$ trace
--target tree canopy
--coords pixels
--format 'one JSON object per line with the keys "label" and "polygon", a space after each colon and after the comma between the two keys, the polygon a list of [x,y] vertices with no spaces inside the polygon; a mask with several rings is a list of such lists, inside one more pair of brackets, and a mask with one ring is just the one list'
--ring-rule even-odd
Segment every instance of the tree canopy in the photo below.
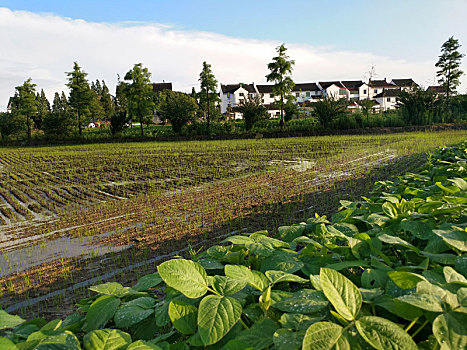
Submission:
{"label": "tree canopy", "polygon": [[68,101],[69,105],[72,107],[76,117],[79,134],[80,136],[82,133],[82,128],[83,118],[87,117],[91,114],[91,110],[93,101],[93,95],[88,82],[86,78],[87,73],[83,72],[77,62],[74,62],[73,71],[67,72],[68,80],[67,86],[70,88],[70,93]]}
{"label": "tree canopy", "polygon": [[199,77],[200,87],[200,92],[198,92],[200,108],[204,111],[207,124],[208,129],[209,127],[216,102],[221,101],[216,91],[217,85],[218,83],[211,69],[211,65],[204,60],[202,70]]}

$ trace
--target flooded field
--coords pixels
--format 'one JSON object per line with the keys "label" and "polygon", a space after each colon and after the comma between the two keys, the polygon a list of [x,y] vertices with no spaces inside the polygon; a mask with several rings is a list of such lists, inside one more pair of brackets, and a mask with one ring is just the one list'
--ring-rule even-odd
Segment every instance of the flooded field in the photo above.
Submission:
{"label": "flooded field", "polygon": [[86,286],[96,281],[113,279],[132,281],[139,275],[152,271],[155,263],[172,254],[189,254],[190,250],[209,246],[232,232],[247,231],[295,222],[314,213],[326,214],[335,211],[339,200],[359,196],[378,179],[416,169],[425,161],[425,153],[440,145],[457,143],[466,138],[464,130],[432,133],[414,133],[371,136],[345,136],[227,141],[145,143],[26,148],[0,148],[0,274],[2,307],[27,314],[34,313],[38,303],[48,303],[47,309],[57,309],[63,297],[74,299],[86,294]]}

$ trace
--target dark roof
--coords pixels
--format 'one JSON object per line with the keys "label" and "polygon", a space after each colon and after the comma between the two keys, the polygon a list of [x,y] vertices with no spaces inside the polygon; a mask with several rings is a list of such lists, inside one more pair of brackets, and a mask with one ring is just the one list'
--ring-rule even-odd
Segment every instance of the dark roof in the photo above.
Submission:
{"label": "dark roof", "polygon": [[399,96],[400,90],[401,89],[383,89],[383,92],[380,93],[374,96],[374,98],[387,97],[395,97]]}
{"label": "dark roof", "polygon": [[155,92],[160,92],[164,90],[168,90],[172,91],[172,83],[168,83],[162,82],[164,83],[154,83],[152,84],[154,93]]}
{"label": "dark roof", "polygon": [[319,82],[319,85],[323,88],[321,89],[326,89],[332,85],[334,84],[339,87],[344,88],[346,88],[338,81],[332,81],[328,82]]}
{"label": "dark roof", "polygon": [[427,89],[427,91],[432,91],[438,93],[446,93],[446,91],[444,87],[442,86],[429,86]]}
{"label": "dark roof", "polygon": [[250,93],[256,93],[256,91],[253,84],[245,84],[241,83],[239,84],[231,84],[225,85],[221,84],[221,89],[223,93],[233,93],[239,89],[241,87],[242,87]]}
{"label": "dark roof", "polygon": [[382,79],[384,80],[372,80],[371,83],[371,87],[384,87],[382,88],[389,87],[395,87],[395,85],[387,82],[386,79]]}
{"label": "dark roof", "polygon": [[419,85],[415,83],[412,78],[406,78],[404,79],[392,79],[392,82],[396,85],[400,87],[414,87]]}
{"label": "dark roof", "polygon": [[299,91],[320,91],[320,88],[318,87],[316,83],[296,83],[292,91],[296,92]]}
{"label": "dark roof", "polygon": [[272,89],[274,85],[256,85],[256,87],[259,93],[272,93]]}
{"label": "dark roof", "polygon": [[343,86],[350,90],[354,90],[359,88],[360,87],[364,84],[365,84],[363,81],[359,80],[355,81],[343,81],[341,82]]}

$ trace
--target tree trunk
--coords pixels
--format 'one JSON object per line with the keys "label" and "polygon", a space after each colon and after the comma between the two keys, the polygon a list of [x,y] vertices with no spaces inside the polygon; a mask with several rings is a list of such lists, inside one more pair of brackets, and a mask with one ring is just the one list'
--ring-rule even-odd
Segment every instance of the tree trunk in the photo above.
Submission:
{"label": "tree trunk", "polygon": [[144,136],[143,123],[142,117],[139,118],[140,122],[140,126],[141,136],[142,137]]}
{"label": "tree trunk", "polygon": [[82,128],[80,114],[79,112],[77,113],[78,119],[78,126],[79,134],[81,137],[82,133]]}
{"label": "tree trunk", "polygon": [[31,139],[31,133],[30,118],[31,117],[27,116],[27,138],[29,142]]}
{"label": "tree trunk", "polygon": [[209,106],[210,108],[209,103],[209,92],[207,88],[206,96],[206,100],[207,106],[206,105],[207,111],[207,127],[209,130],[210,124],[210,113]]}
{"label": "tree trunk", "polygon": [[279,122],[280,128],[283,128],[285,125],[283,114],[283,96],[281,93],[281,100],[280,107],[281,105],[280,118],[280,124]]}

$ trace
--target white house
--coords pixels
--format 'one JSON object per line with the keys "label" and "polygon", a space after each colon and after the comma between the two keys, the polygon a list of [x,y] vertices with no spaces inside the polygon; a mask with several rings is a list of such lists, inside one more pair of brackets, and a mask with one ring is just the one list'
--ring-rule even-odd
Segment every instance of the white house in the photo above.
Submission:
{"label": "white house", "polygon": [[313,101],[320,98],[322,96],[320,87],[315,83],[296,83],[292,91],[292,95],[294,96],[297,103],[301,103],[306,102]]}
{"label": "white house", "polygon": [[269,105],[280,99],[279,96],[273,96],[273,90],[272,92],[273,85],[256,85],[256,87],[258,94],[260,94],[262,101],[263,105]]}
{"label": "white house", "polygon": [[[235,107],[239,104],[241,100],[246,98],[250,95],[255,95],[257,92],[255,88],[254,84],[246,84],[240,83],[238,84],[229,84],[227,85],[221,84],[221,92],[220,96],[221,100],[221,113],[225,113]],[[241,114],[235,111],[235,119],[241,119]]]}
{"label": "white house", "polygon": [[318,84],[321,90],[321,93],[324,98],[329,97],[331,97],[335,99],[349,99],[349,94],[348,90],[344,87],[340,81],[333,81],[329,82],[318,82]]}
{"label": "white house", "polygon": [[399,89],[395,89],[391,88],[389,89],[385,89],[380,93],[374,96],[374,99],[378,104],[382,112],[395,109],[397,108],[397,97],[399,94],[401,90]]}
{"label": "white house", "polygon": [[397,87],[404,91],[409,91],[415,88],[419,87],[419,85],[418,84],[414,82],[412,78],[405,78],[403,79],[392,79],[391,82],[393,84]]}
{"label": "white house", "polygon": [[357,81],[341,81],[342,85],[348,90],[348,99],[352,101],[359,100],[368,99],[369,97],[369,91],[368,86],[367,84],[360,80],[355,80]]}
{"label": "white house", "polygon": [[377,95],[383,92],[383,90],[396,89],[398,88],[395,84],[386,82],[386,78],[382,80],[371,80],[370,85],[370,98],[373,99]]}

